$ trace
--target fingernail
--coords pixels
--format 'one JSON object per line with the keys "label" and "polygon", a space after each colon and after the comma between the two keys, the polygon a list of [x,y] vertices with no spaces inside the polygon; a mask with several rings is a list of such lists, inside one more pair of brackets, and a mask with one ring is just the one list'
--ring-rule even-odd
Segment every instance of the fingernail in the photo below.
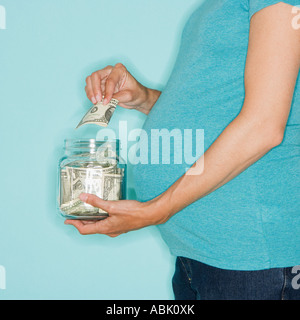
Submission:
{"label": "fingernail", "polygon": [[102,100],[99,94],[96,96],[97,103],[98,102]]}
{"label": "fingernail", "polygon": [[81,201],[86,202],[86,201],[88,197],[88,195],[84,193],[81,193],[79,197]]}
{"label": "fingernail", "polygon": [[108,99],[106,98],[104,98],[103,103],[105,106],[108,102]]}
{"label": "fingernail", "polygon": [[94,96],[93,98],[92,96],[91,100],[94,105],[95,103],[96,105],[97,101]]}

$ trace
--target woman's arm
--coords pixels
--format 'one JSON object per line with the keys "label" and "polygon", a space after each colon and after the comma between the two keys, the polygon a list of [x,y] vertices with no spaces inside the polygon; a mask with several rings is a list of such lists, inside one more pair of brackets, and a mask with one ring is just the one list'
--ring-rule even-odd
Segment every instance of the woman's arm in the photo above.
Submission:
{"label": "woman's arm", "polygon": [[175,214],[195,201],[204,197],[220,187],[238,175],[262,157],[273,148],[279,145],[282,141],[290,109],[296,81],[299,72],[300,60],[300,31],[292,28],[292,14],[291,6],[280,3],[264,9],[255,14],[251,19],[249,46],[245,74],[245,89],[246,93],[243,108],[237,117],[233,120],[205,153],[204,158],[205,165],[203,172],[201,165],[197,166],[203,159],[199,159],[192,168],[164,193],[149,202],[142,203],[135,201],[104,201],[92,195],[82,194],[82,200],[96,207],[100,207],[109,212],[110,217],[104,221],[93,224],[69,221],[65,223],[73,224],[82,234],[97,233],[102,233],[113,236],[150,225],[160,224],[165,222]]}
{"label": "woman's arm", "polygon": [[243,108],[237,117],[227,127],[207,151],[204,156],[204,172],[199,176],[195,175],[197,170],[195,166],[180,179],[162,196],[171,206],[171,215],[179,211],[191,203],[203,197],[217,189],[238,175],[262,157],[273,148],[281,144],[284,134],[294,92],[295,84],[299,72],[300,60],[300,31],[293,30],[291,21],[293,17],[290,5],[280,3],[259,11],[253,16],[251,21],[248,53],[245,72],[245,98]]}

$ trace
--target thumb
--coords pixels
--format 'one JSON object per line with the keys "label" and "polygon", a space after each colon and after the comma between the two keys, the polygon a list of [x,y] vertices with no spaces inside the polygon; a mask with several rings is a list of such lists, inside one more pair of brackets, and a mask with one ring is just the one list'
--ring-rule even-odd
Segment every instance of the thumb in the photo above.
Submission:
{"label": "thumb", "polygon": [[95,195],[86,193],[81,193],[79,197],[80,200],[94,207],[99,208],[107,212],[109,211],[110,206],[109,202],[100,198]]}
{"label": "thumb", "polygon": [[119,101],[119,103],[124,104],[131,102],[133,99],[132,92],[128,90],[121,90],[113,95],[113,98]]}

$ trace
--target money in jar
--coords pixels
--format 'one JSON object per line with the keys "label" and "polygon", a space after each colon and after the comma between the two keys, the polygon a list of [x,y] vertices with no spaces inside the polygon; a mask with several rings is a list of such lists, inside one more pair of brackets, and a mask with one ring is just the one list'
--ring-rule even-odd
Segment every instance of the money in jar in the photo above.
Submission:
{"label": "money in jar", "polygon": [[66,218],[70,219],[93,220],[101,220],[107,218],[108,213],[101,209],[92,206],[81,201],[79,197],[81,193],[86,193],[93,194],[104,200],[120,200],[126,198],[126,165],[120,156],[120,144],[118,140],[110,141],[99,141],[92,139],[87,140],[65,140],[65,155],[59,160],[58,208],[61,215]]}

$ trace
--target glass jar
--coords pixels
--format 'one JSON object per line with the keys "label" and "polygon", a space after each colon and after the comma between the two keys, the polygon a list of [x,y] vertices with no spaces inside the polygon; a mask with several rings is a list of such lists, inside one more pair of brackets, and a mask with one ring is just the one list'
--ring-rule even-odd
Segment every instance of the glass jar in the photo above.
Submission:
{"label": "glass jar", "polygon": [[104,200],[118,200],[126,198],[126,166],[124,162],[120,157],[120,147],[119,140],[109,141],[98,141],[92,139],[88,140],[65,140],[65,155],[59,162],[58,208],[62,216],[69,219],[94,220],[101,220],[107,217],[108,213],[101,209],[92,206],[83,202],[79,198],[79,194],[84,193],[93,194]]}

